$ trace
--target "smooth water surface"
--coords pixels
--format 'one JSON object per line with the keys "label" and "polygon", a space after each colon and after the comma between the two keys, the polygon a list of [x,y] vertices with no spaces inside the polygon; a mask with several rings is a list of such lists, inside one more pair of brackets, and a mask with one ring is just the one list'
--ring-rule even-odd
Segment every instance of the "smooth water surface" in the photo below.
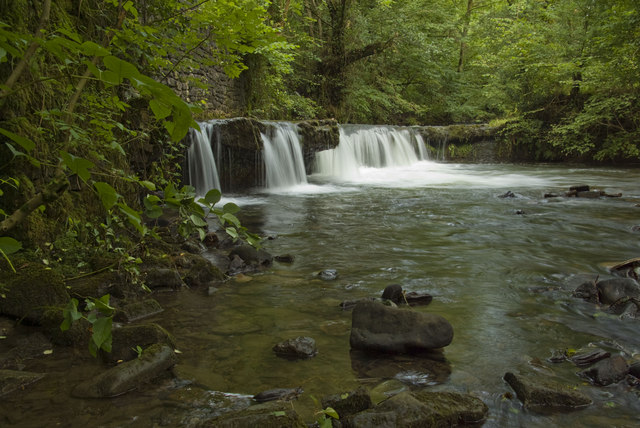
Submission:
{"label": "smooth water surface", "polygon": [[[640,423],[638,393],[624,383],[604,388],[591,387],[576,375],[578,369],[569,363],[553,364],[546,360],[554,350],[598,346],[631,360],[640,358],[639,320],[619,319],[571,296],[572,290],[585,280],[609,275],[606,264],[640,256],[639,234],[631,229],[640,222],[640,171],[633,169],[532,166],[440,164],[426,161],[403,167],[382,169],[362,168],[346,182],[323,176],[310,176],[309,183],[290,190],[250,195],[231,195],[243,206],[242,219],[246,227],[277,239],[267,240],[264,248],[275,255],[292,254],[296,261],[290,265],[276,263],[266,272],[229,281],[210,296],[203,290],[190,290],[155,296],[166,309],[155,319],[175,336],[182,354],[175,373],[186,382],[170,381],[107,402],[65,398],[78,378],[59,383],[42,381],[19,398],[27,427],[33,420],[52,421],[50,425],[87,422],[94,426],[187,426],[230,407],[246,405],[250,395],[272,388],[303,386],[305,392],[293,405],[308,423],[313,421],[314,404],[312,398],[367,386],[376,400],[406,388],[421,387],[472,393],[482,399],[491,409],[485,426],[633,426]],[[350,312],[339,309],[340,301],[380,295],[384,287],[395,282],[407,290],[433,294],[433,304],[415,309],[440,314],[453,323],[454,342],[443,350],[449,375],[439,376],[411,370],[389,376],[375,375],[386,370],[360,371],[363,362],[349,352]],[[501,379],[506,371],[534,373],[583,389],[595,402],[586,410],[545,415],[524,410],[519,401],[504,395],[512,389]],[[271,349],[276,342],[301,335],[314,337],[320,353],[310,360],[288,361],[276,357]],[[574,184],[587,184],[611,194],[622,192],[622,198],[543,198],[546,192],[563,192]],[[333,281],[323,281],[315,275],[323,269],[336,269],[340,275]],[[61,395],[46,401],[54,385]],[[499,198],[508,190],[516,194],[516,198]],[[71,370],[60,362],[60,370]]]}

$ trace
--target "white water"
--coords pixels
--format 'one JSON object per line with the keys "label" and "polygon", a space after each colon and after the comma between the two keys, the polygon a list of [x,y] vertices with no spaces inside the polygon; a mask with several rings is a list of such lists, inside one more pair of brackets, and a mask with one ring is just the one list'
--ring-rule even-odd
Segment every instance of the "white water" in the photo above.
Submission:
{"label": "white water", "polygon": [[306,172],[296,125],[290,123],[281,122],[277,123],[272,123],[272,135],[261,134],[264,147],[264,161],[266,177],[266,187],[270,190],[277,190],[307,184]]}
{"label": "white water", "polygon": [[215,124],[211,123],[200,123],[200,131],[194,129],[190,130],[192,143],[188,150],[189,182],[196,190],[197,195],[202,196],[212,189],[221,189],[218,173],[211,145],[211,138]]}
{"label": "white water", "polygon": [[390,127],[375,126],[377,127],[361,127],[354,129],[340,128],[340,145],[334,149],[316,152],[315,171],[319,176],[331,177],[340,181],[353,181],[361,177],[362,168],[397,168],[408,167],[428,158],[428,152],[422,138],[418,135],[413,135],[409,130]]}

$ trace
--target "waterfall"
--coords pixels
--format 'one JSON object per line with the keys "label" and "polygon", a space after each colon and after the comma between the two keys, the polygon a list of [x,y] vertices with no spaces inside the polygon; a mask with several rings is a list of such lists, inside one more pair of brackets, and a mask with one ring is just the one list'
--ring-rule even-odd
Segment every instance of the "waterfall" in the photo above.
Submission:
{"label": "waterfall", "polygon": [[352,127],[344,125],[340,127],[340,142],[337,148],[316,153],[314,171],[321,175],[332,176],[348,180],[359,176],[360,167],[380,168],[408,166],[428,158],[428,151],[422,137],[408,129],[402,129],[384,126]]}
{"label": "waterfall", "polygon": [[276,123],[272,121],[270,135],[263,133],[261,134],[264,147],[263,157],[264,161],[266,180],[266,187],[269,189],[276,189],[289,187],[300,184],[306,184],[307,180],[305,168],[297,126],[291,123],[281,122]]}
{"label": "waterfall", "polygon": [[213,135],[215,125],[212,123],[199,123],[200,130],[190,129],[190,136],[191,144],[188,150],[188,170],[189,182],[196,190],[196,194],[203,197],[208,191],[214,188],[219,189],[221,188],[216,164],[211,145],[211,139]]}

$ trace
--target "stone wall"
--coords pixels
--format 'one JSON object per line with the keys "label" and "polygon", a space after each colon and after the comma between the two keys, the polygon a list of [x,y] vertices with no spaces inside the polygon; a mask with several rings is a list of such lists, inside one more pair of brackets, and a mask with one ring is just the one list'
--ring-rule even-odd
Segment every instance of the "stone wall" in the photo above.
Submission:
{"label": "stone wall", "polygon": [[[238,116],[243,114],[246,106],[244,85],[242,78],[230,79],[219,66],[202,66],[201,68],[178,72],[172,72],[165,83],[174,90],[184,100],[190,103],[198,105],[206,111],[213,113],[217,116],[222,117]],[[206,58],[211,57],[208,48],[202,47],[190,54],[197,63],[204,63]]]}

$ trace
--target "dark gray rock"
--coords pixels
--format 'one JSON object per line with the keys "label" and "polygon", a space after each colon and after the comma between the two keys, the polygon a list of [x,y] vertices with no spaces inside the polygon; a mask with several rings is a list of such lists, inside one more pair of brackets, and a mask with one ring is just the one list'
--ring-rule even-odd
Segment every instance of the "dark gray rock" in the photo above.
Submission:
{"label": "dark gray rock", "polygon": [[233,249],[229,254],[229,257],[232,258],[236,255],[240,257],[244,262],[251,265],[255,265],[265,267],[269,267],[272,263],[273,257],[267,252],[263,250],[259,250],[249,245],[243,245]]}
{"label": "dark gray rock", "polygon": [[640,299],[626,297],[619,300],[610,306],[609,311],[614,314],[620,316],[620,318],[637,318],[640,314]]}
{"label": "dark gray rock", "polygon": [[279,400],[284,401],[291,401],[297,399],[304,391],[302,387],[296,388],[281,388],[273,389],[261,392],[253,396],[254,400],[261,403],[264,402]]}
{"label": "dark gray rock", "polygon": [[301,336],[293,339],[289,339],[274,345],[273,350],[278,356],[289,359],[300,359],[311,358],[317,354],[317,348],[314,338]]}
{"label": "dark gray rock", "polygon": [[549,380],[543,380],[538,377],[518,375],[508,372],[504,376],[504,380],[511,386],[525,407],[540,411],[561,410],[570,410],[583,408],[593,403],[587,396],[569,386],[556,383]]}
{"label": "dark gray rock", "polygon": [[23,269],[19,269],[17,274],[2,278],[5,286],[2,290],[4,297],[0,297],[0,315],[4,314],[10,317],[20,319],[22,323],[41,325],[47,320],[46,313],[52,307],[64,307],[70,300],[62,275],[53,270],[48,269],[43,265],[31,264]]}
{"label": "dark gray rock", "polygon": [[340,307],[344,310],[352,310],[359,302],[368,301],[376,301],[376,298],[370,297],[366,298],[356,299],[350,300],[346,300],[340,303]]}
{"label": "dark gray rock", "polygon": [[363,387],[359,387],[357,390],[344,394],[338,394],[327,396],[322,399],[322,408],[332,407],[337,412],[341,420],[349,416],[368,409],[373,406],[370,395],[367,389]]}
{"label": "dark gray rock", "polygon": [[397,304],[401,304],[405,303],[404,294],[403,290],[400,284],[393,284],[386,287],[383,291],[382,295],[382,299],[390,300]]}
{"label": "dark gray rock", "polygon": [[610,353],[600,349],[586,353],[582,353],[574,355],[568,359],[578,367],[586,367],[596,363],[597,362],[610,357],[611,355]]}
{"label": "dark gray rock", "polygon": [[162,312],[164,310],[159,303],[154,299],[146,299],[135,302],[129,302],[119,307],[114,318],[115,321],[122,322],[127,322],[127,323],[140,320]]}
{"label": "dark gray rock", "polygon": [[412,292],[405,292],[405,298],[406,302],[411,306],[425,306],[431,303],[433,299],[432,295],[426,293]]}
{"label": "dark gray rock", "polygon": [[160,289],[164,288],[173,289],[179,289],[185,285],[177,271],[169,268],[151,268],[145,271],[145,284],[151,289]]}
{"label": "dark gray rock", "polygon": [[469,424],[480,424],[486,417],[489,409],[481,400],[474,396],[450,392],[431,392],[423,390],[412,392],[402,392],[382,402],[372,409],[357,414],[342,421],[345,427],[377,427],[382,426],[387,427],[448,427]]}
{"label": "dark gray rock", "polygon": [[640,379],[640,362],[636,362],[629,367],[629,374],[635,377]]}
{"label": "dark gray rock", "polygon": [[619,382],[625,378],[629,371],[629,367],[625,359],[621,355],[616,355],[603,360],[597,363],[588,369],[580,372],[580,375],[587,378],[596,385],[604,386]]}
{"label": "dark gray rock", "polygon": [[498,196],[500,198],[514,198],[517,196],[510,190],[505,193]]}
{"label": "dark gray rock", "polygon": [[408,353],[420,350],[441,348],[450,344],[453,338],[453,328],[447,320],[436,314],[423,313],[408,309],[391,308],[377,302],[360,302],[353,308],[350,342],[351,348],[358,349],[389,352]]}
{"label": "dark gray rock", "polygon": [[599,302],[598,289],[596,285],[596,281],[586,281],[580,285],[574,290],[573,295],[576,297],[586,300],[591,303],[595,304]]}
{"label": "dark gray rock", "polygon": [[628,278],[613,278],[599,281],[596,284],[599,294],[600,302],[610,305],[622,298],[629,297],[640,297],[640,286],[634,279]]}
{"label": "dark gray rock", "polygon": [[165,344],[175,349],[175,343],[172,336],[165,329],[159,325],[154,323],[130,325],[112,329],[112,349],[110,353],[105,352],[101,352],[102,359],[109,363],[116,363],[119,361],[127,361],[137,358],[137,353],[133,350],[138,346],[145,348],[154,344]]}
{"label": "dark gray rock", "polygon": [[284,254],[286,255],[279,255],[274,257],[275,260],[280,263],[290,264],[294,262],[295,261],[295,257],[294,256],[289,254]]}
{"label": "dark gray rock", "polygon": [[45,374],[22,371],[6,370],[0,370],[0,397],[17,390],[22,390],[27,386],[43,378]]}
{"label": "dark gray rock", "polygon": [[72,392],[72,396],[80,398],[94,398],[111,397],[123,394],[132,390],[142,384],[159,376],[176,363],[177,359],[173,349],[165,345],[156,344],[145,349],[140,357],[113,367],[106,371],[76,386]]}
{"label": "dark gray rock", "polygon": [[318,273],[319,278],[326,281],[329,281],[337,279],[338,275],[338,274],[337,270],[333,269],[327,269]]}

